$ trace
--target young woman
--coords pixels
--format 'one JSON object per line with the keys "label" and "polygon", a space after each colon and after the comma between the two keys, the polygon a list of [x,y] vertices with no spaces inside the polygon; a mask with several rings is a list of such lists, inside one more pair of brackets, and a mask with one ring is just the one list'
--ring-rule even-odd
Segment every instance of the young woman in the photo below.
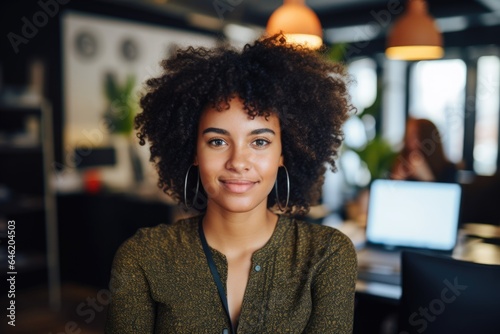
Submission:
{"label": "young woman", "polygon": [[456,182],[457,167],[446,158],[444,151],[440,133],[435,124],[429,120],[410,118],[407,122],[403,148],[395,162],[391,175],[392,179],[397,179],[421,181],[450,182]]}
{"label": "young woman", "polygon": [[240,53],[225,46],[213,49],[189,48],[162,62],[164,74],[147,82],[148,91],[141,100],[143,111],[136,119],[139,139],[143,145],[147,139],[151,145],[151,158],[159,173],[159,187],[185,205],[199,209],[200,215],[171,224],[141,229],[121,246],[114,258],[111,285],[112,296],[106,328],[107,333],[349,333],[352,329],[356,272],[356,255],[351,242],[345,235],[329,227],[305,223],[292,217],[305,213],[319,195],[321,179],[328,164],[335,169],[335,158],[342,139],[341,125],[352,109],[346,88],[347,74],[342,66],[328,62],[315,52],[286,44],[284,37],[279,35],[247,45]]}

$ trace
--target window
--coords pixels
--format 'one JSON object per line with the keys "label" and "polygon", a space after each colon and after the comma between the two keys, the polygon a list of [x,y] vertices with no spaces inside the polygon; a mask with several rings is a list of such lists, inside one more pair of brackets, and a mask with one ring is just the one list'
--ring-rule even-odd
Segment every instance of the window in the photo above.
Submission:
{"label": "window", "polygon": [[349,64],[349,72],[355,79],[355,84],[350,87],[350,93],[352,97],[353,104],[359,109],[359,112],[373,104],[375,100],[377,92],[377,83],[376,64],[374,60],[369,58],[362,58],[364,59],[356,60]]}
{"label": "window", "polygon": [[439,129],[442,139],[445,153],[450,161],[457,163],[461,161],[463,156],[464,114],[466,71],[466,65],[462,60],[456,59],[451,60],[423,61],[416,63],[411,69],[410,75],[409,116],[416,118],[426,118],[433,122]]}
{"label": "window", "polygon": [[495,173],[497,168],[498,144],[499,108],[499,101],[500,89],[499,85],[500,73],[500,59],[496,56],[483,56],[478,59],[477,70],[476,110],[475,138],[473,155],[474,159],[473,166],[476,173],[484,175],[491,175]]}
{"label": "window", "polygon": [[370,173],[359,157],[352,149],[356,149],[365,146],[368,140],[372,139],[375,135],[375,125],[374,118],[370,115],[365,115],[362,119],[359,116],[365,108],[370,107],[375,101],[377,93],[377,83],[376,64],[374,60],[369,58],[363,58],[349,63],[349,72],[355,81],[349,88],[352,102],[358,110],[358,113],[352,116],[344,125],[343,129],[345,136],[343,151],[340,156],[337,164],[339,173],[332,173],[328,169],[325,175],[325,181],[323,187],[322,203],[330,210],[339,210],[342,206],[349,191],[348,187],[357,186],[366,186],[370,181]]}
{"label": "window", "polygon": [[382,135],[391,145],[396,150],[402,149],[401,148],[405,130],[405,121],[406,77],[407,63],[403,61],[386,59],[384,63],[383,91],[382,110]]}
{"label": "window", "polygon": [[352,116],[344,125],[345,139],[345,144],[351,148],[359,148],[366,145],[367,141],[372,139],[375,135],[375,120],[373,116],[369,115],[363,115],[361,119],[359,117],[365,109],[373,105],[376,99],[377,93],[377,83],[376,64],[374,60],[369,58],[364,58],[354,61],[349,64],[349,73],[355,80],[353,84],[349,86],[349,92],[352,98],[352,102],[357,109],[357,114]]}
{"label": "window", "polygon": [[377,81],[376,64],[374,60],[369,58],[363,58],[349,63],[349,72],[355,80],[355,83],[349,87],[353,104],[356,106],[358,112],[354,115],[345,123],[343,128],[345,135],[345,146],[346,150],[342,155],[340,163],[340,169],[342,169],[346,180],[350,185],[365,186],[370,182],[370,174],[365,163],[360,158],[360,157],[350,149],[359,149],[365,146],[369,141],[375,137],[375,119],[372,115],[366,114],[360,117],[364,110],[369,107],[375,102],[377,94]]}

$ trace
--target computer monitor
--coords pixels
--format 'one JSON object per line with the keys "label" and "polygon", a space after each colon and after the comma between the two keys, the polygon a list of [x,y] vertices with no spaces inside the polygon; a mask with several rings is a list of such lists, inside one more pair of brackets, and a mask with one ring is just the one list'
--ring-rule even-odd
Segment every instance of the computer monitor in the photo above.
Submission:
{"label": "computer monitor", "polygon": [[367,244],[382,246],[386,248],[413,248],[443,251],[450,251],[456,246],[460,210],[461,188],[458,184],[446,183],[395,180],[384,180],[380,179],[374,181],[370,188],[370,195],[367,218],[367,227],[366,232]]}

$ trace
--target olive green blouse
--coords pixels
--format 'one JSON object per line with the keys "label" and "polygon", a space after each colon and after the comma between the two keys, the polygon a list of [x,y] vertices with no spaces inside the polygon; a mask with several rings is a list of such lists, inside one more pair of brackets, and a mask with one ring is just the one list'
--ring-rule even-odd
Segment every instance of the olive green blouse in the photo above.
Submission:
{"label": "olive green blouse", "polygon": [[[237,330],[238,334],[257,333],[351,333],[352,329],[357,265],[355,250],[350,240],[338,230],[328,227],[280,216],[274,232],[265,246],[253,254],[251,271],[244,296]],[[230,325],[204,254],[198,233],[198,225],[202,216],[198,216],[167,225],[163,224],[150,228],[143,228],[121,245],[115,256],[112,269],[110,286],[112,295],[105,332],[118,334],[133,333],[195,333],[230,333]],[[227,282],[227,261],[223,254],[212,248],[212,254],[223,283]]]}

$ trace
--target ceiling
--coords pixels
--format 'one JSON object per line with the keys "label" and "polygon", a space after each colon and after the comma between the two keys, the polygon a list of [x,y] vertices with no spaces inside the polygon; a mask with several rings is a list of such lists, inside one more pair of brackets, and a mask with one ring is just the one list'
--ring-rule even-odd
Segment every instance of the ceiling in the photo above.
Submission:
{"label": "ceiling", "polygon": [[[256,34],[261,34],[271,13],[284,2],[280,0],[104,0],[111,2],[176,17],[185,20],[188,25],[211,31],[223,31],[228,35],[227,27],[240,27],[232,33],[238,35],[244,35],[244,27],[249,28]],[[401,11],[406,0],[306,0],[307,5],[316,12],[322,24],[325,34],[324,39],[327,44],[342,42],[376,41],[371,48],[364,48],[367,52],[377,50],[384,42],[387,31],[390,25]],[[445,46],[461,46],[475,44],[500,44],[497,40],[500,33],[500,0],[427,0],[429,11],[445,35]]]}

